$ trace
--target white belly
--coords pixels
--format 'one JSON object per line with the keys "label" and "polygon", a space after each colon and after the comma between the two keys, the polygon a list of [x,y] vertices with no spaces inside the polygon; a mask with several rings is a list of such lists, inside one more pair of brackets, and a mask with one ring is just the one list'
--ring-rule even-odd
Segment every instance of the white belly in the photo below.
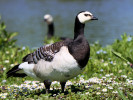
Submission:
{"label": "white belly", "polygon": [[57,53],[54,58],[53,61],[49,62],[44,60],[41,60],[35,65],[33,70],[34,70],[36,76],[40,79],[44,81],[44,80],[59,81],[64,82],[62,81],[67,81],[67,80],[72,78],[76,76],[82,72],[84,70],[79,67],[81,66],[78,66],[78,64],[74,58],[70,54],[68,51],[68,50],[65,46],[61,48],[60,52]]}

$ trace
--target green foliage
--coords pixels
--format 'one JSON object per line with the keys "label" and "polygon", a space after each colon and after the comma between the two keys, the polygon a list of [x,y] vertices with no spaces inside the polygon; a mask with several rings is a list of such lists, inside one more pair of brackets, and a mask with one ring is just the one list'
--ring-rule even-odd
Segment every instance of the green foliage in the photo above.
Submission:
{"label": "green foliage", "polygon": [[[104,74],[104,75],[108,73],[111,73],[118,74],[118,71],[121,70],[128,72],[128,73],[125,74],[131,74],[132,72],[132,71],[129,64],[126,62],[132,62],[133,56],[132,58],[133,52],[132,53],[133,48],[132,50],[133,41],[132,36],[128,36],[125,34],[121,36],[122,38],[121,40],[117,39],[112,45],[108,45],[105,47],[103,47],[96,43],[92,45],[91,46],[91,54],[90,52],[91,56],[89,57],[91,57],[89,61],[87,66],[88,66],[85,70],[85,72],[84,73],[88,75],[86,76],[97,76],[97,74]],[[119,59],[118,56],[121,58],[124,60]],[[114,55],[114,54],[117,55],[117,57],[115,56]],[[90,73],[87,73],[88,72]]]}
{"label": "green foliage", "polygon": [[[17,64],[22,62],[22,58],[27,54],[31,52],[31,50],[27,47],[19,47],[15,45],[16,41],[17,40],[13,39],[17,34],[17,32],[11,32],[11,33],[6,30],[6,26],[3,21],[2,23],[1,21],[1,17],[0,19],[0,81],[5,80],[6,78],[6,72],[7,70],[5,69],[9,69]],[[17,83],[21,82],[23,81],[20,81]],[[20,80],[22,80],[21,78]],[[1,86],[1,82],[0,84]]]}
{"label": "green foliage", "polygon": [[119,39],[115,40],[115,41],[112,45],[113,50],[120,53],[125,57],[129,57],[129,58],[133,59],[133,55],[132,57],[133,53],[133,48],[132,50],[133,42],[132,36],[127,36],[127,34],[125,34],[121,36],[122,40],[117,40]]}
{"label": "green foliage", "polygon": [[12,39],[17,35],[17,32],[12,32],[10,33],[6,31],[6,26],[3,21],[2,23],[0,18],[0,48],[1,48],[5,46],[14,45],[14,43],[17,41]]}

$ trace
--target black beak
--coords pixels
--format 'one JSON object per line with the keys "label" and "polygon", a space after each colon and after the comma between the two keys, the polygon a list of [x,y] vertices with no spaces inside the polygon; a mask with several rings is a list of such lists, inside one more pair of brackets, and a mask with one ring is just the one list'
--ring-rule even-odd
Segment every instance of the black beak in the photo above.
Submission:
{"label": "black beak", "polygon": [[98,18],[94,17],[93,16],[91,20],[98,20]]}
{"label": "black beak", "polygon": [[44,19],[44,21],[47,21],[47,19]]}

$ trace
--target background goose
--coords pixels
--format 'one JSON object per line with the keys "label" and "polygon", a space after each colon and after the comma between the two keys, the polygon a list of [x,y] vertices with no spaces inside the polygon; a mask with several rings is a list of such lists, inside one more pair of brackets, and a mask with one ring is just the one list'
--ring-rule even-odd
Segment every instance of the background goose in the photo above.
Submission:
{"label": "background goose", "polygon": [[61,85],[62,91],[63,92],[64,92],[64,88],[67,80],[68,80],[76,76],[81,73],[84,69],[89,59],[90,53],[90,47],[88,42],[85,38],[84,36],[84,32],[85,22],[92,20],[97,20],[90,12],[86,11],[81,11],[83,12],[78,13],[75,19],[74,35],[74,39],[67,39],[63,41],[57,42],[53,44],[51,44],[45,45],[39,48],[35,51],[34,52],[27,55],[23,58],[23,63],[22,63],[19,65],[17,65],[13,68],[7,72],[7,77],[13,76],[15,77],[19,76],[20,77],[24,77],[27,75],[44,82],[44,84],[46,88],[46,92],[48,93],[52,81],[59,81]]}
{"label": "background goose", "polygon": [[44,20],[48,25],[47,37],[50,38],[54,36],[54,25],[53,18],[50,14],[46,14],[45,16],[44,14]]}
{"label": "background goose", "polygon": [[[44,14],[44,21],[47,23],[48,27],[47,35],[48,39],[52,38],[53,37],[55,32],[54,27],[54,23],[53,18],[50,14],[46,14],[45,16]],[[60,40],[64,40],[68,38],[65,37],[59,37]]]}

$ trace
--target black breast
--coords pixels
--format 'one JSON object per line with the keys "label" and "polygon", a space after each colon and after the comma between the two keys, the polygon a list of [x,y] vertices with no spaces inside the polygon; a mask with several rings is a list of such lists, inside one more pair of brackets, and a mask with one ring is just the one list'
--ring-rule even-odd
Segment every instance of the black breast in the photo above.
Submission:
{"label": "black breast", "polygon": [[70,53],[75,59],[77,61],[81,68],[83,68],[87,65],[90,55],[90,48],[89,44],[85,38],[83,37],[81,37],[76,40],[73,41],[75,42],[70,43],[68,47]]}

